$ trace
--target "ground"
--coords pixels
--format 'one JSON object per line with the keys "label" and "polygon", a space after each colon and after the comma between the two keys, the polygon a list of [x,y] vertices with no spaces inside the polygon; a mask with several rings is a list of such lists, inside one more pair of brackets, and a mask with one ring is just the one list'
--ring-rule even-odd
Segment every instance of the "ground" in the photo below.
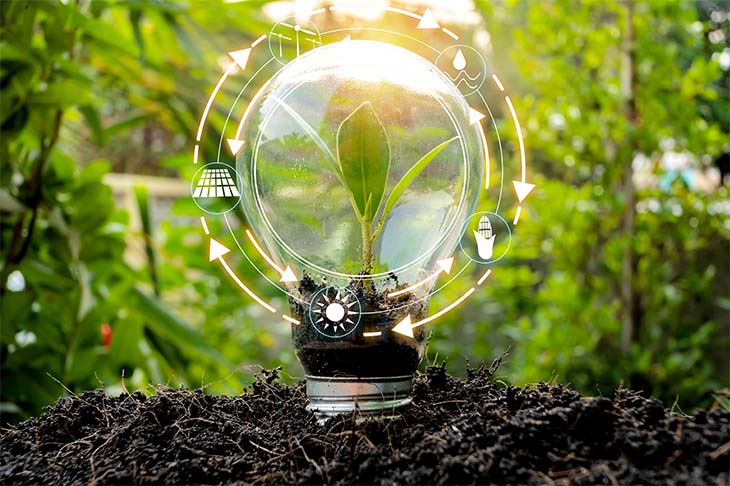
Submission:
{"label": "ground", "polygon": [[303,384],[280,385],[276,371],[262,373],[252,388],[239,397],[212,396],[196,391],[160,388],[150,398],[139,392],[112,397],[99,390],[61,399],[42,415],[0,433],[0,483],[66,484],[215,483],[289,484],[294,483],[417,484],[517,483],[522,484],[728,484],[730,467],[730,411],[718,401],[714,406],[691,416],[669,412],[661,403],[621,388],[610,397],[583,398],[565,386],[540,384],[522,389],[493,382],[493,368],[472,369],[464,381],[448,375],[444,367],[432,367],[416,377],[413,405],[403,410],[401,418],[360,421],[351,416],[333,419],[321,426],[307,410]]}

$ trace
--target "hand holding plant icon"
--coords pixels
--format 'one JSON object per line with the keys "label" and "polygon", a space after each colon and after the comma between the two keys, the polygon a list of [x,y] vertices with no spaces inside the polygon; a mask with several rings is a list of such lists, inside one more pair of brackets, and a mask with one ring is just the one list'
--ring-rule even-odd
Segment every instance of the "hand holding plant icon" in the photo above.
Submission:
{"label": "hand holding plant icon", "polygon": [[[454,137],[438,145],[422,157],[408,170],[394,187],[383,204],[390,167],[390,143],[385,129],[375,113],[370,102],[364,102],[340,124],[337,134],[337,157],[341,180],[348,192],[349,198],[362,230],[362,260],[363,272],[368,273],[372,270],[373,257],[372,252],[373,244],[389,214],[408,187],[437,155],[450,143],[458,137]],[[377,220],[377,224],[373,230],[373,225]]]}

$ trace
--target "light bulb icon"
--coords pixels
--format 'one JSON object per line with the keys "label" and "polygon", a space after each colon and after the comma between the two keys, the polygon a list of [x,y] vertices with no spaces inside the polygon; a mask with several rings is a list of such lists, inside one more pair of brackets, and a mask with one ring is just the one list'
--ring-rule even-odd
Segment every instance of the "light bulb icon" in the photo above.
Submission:
{"label": "light bulb icon", "polygon": [[485,215],[479,219],[477,230],[473,231],[477,246],[477,251],[480,258],[484,260],[488,260],[492,258],[494,245],[496,237],[492,229],[492,226],[488,217]]}
{"label": "light bulb icon", "polygon": [[310,408],[321,417],[358,410],[360,414],[380,413],[408,403],[412,377],[425,352],[425,328],[409,325],[427,317],[429,297],[439,274],[450,271],[452,256],[464,230],[463,223],[474,210],[482,185],[484,153],[478,128],[472,123],[470,106],[453,81],[431,62],[403,48],[375,41],[351,40],[329,44],[302,54],[279,70],[251,100],[241,131],[242,148],[236,155],[236,169],[242,180],[241,203],[253,234],[277,268],[287,268],[297,277],[284,282],[293,319],[292,336],[297,356],[305,371]]}

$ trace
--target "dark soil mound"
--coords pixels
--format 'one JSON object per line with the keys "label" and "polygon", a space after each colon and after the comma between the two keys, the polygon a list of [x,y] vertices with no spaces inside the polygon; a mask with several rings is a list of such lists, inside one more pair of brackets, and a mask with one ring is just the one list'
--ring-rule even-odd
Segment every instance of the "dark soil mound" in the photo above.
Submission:
{"label": "dark soil mound", "polygon": [[727,484],[730,465],[730,412],[718,406],[690,417],[672,414],[658,402],[621,389],[611,398],[584,398],[564,387],[541,384],[524,389],[494,384],[489,370],[471,371],[465,381],[449,377],[443,368],[435,367],[416,379],[414,402],[397,420],[356,421],[353,417],[334,418],[322,427],[305,408],[303,385],[285,386],[276,383],[276,372],[267,372],[246,394],[236,397],[208,396],[198,391],[162,389],[149,399],[139,392],[112,398],[99,391],[62,399],[42,416],[3,432],[0,441],[0,483],[185,483],[355,483],[359,484],[510,483],[649,484]]}

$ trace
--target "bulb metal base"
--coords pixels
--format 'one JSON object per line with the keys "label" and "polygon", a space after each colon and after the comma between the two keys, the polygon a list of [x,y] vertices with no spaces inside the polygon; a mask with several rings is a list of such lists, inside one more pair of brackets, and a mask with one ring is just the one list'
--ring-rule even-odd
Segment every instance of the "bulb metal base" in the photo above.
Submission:
{"label": "bulb metal base", "polygon": [[365,417],[395,417],[399,414],[394,410],[410,403],[412,399],[410,395],[412,384],[413,376],[409,375],[386,377],[329,377],[306,375],[306,391],[310,402],[306,409],[315,414],[320,422],[324,422],[328,418],[344,414],[356,414]]}

